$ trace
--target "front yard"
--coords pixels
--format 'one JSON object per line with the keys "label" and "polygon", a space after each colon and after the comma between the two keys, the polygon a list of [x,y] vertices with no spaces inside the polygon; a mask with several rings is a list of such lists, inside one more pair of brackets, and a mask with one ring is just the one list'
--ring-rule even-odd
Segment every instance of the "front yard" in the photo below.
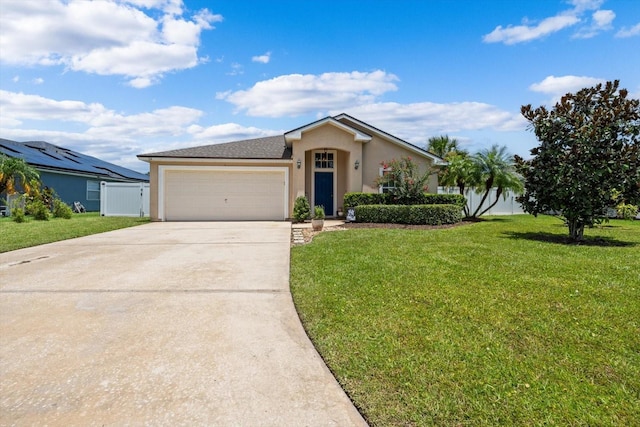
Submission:
{"label": "front yard", "polygon": [[149,218],[129,217],[102,217],[96,212],[91,213],[74,214],[71,219],[53,218],[47,221],[38,221],[27,216],[27,222],[21,223],[16,223],[9,217],[0,217],[0,253],[47,243],[94,234],[137,225],[149,222]]}
{"label": "front yard", "polygon": [[613,221],[598,228],[585,230],[587,241],[580,245],[565,244],[566,228],[556,218],[523,216],[494,217],[482,222],[441,230],[361,229],[320,233],[311,244],[291,248],[291,286],[297,309],[315,346],[371,426],[404,425],[636,425],[640,417],[640,221]]}

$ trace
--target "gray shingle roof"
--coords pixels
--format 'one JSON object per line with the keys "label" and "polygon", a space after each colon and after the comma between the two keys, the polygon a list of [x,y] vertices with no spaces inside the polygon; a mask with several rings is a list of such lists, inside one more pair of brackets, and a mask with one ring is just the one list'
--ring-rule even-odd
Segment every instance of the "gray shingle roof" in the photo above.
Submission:
{"label": "gray shingle roof", "polygon": [[249,159],[291,159],[292,155],[290,148],[286,147],[284,135],[267,137],[217,144],[152,153],[138,155],[139,158],[150,157],[196,158]]}

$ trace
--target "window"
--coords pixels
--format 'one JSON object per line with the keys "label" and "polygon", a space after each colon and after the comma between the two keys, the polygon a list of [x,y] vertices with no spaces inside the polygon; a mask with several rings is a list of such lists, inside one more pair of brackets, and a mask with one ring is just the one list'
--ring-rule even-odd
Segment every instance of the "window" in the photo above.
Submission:
{"label": "window", "polygon": [[100,200],[100,183],[97,181],[87,181],[87,200]]}
{"label": "window", "polygon": [[334,169],[334,152],[315,152],[314,155],[315,169]]}
{"label": "window", "polygon": [[379,193],[388,193],[392,191],[396,187],[396,183],[391,175],[391,168],[379,168],[379,177],[386,177],[389,175],[389,179],[381,179],[380,181],[381,183],[379,187]]}

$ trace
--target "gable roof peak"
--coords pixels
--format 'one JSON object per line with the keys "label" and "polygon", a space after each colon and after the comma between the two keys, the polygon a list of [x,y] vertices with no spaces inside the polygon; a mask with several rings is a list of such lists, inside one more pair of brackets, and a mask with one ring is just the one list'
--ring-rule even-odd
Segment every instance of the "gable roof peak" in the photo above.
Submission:
{"label": "gable roof peak", "polygon": [[447,165],[446,161],[438,156],[424,149],[384,131],[345,113],[342,113],[333,117],[336,120],[342,123],[364,129],[369,132],[410,150],[417,154],[430,159],[434,162],[435,165]]}
{"label": "gable roof peak", "polygon": [[338,120],[330,116],[324,118],[308,124],[285,133],[284,136],[287,143],[291,143],[293,141],[297,141],[302,139],[302,134],[317,128],[328,124],[336,127],[354,135],[354,141],[359,142],[367,142],[371,140],[371,136]]}

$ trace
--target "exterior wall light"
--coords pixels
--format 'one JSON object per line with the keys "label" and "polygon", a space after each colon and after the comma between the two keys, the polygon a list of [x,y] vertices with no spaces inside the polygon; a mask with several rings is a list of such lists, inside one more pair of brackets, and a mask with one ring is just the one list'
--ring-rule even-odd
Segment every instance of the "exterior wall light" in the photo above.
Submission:
{"label": "exterior wall light", "polygon": [[298,169],[302,168],[301,167],[301,159],[297,159],[297,160],[296,164]]}
{"label": "exterior wall light", "polygon": [[359,160],[356,160],[354,164],[355,170],[358,170],[360,165],[360,164]]}

